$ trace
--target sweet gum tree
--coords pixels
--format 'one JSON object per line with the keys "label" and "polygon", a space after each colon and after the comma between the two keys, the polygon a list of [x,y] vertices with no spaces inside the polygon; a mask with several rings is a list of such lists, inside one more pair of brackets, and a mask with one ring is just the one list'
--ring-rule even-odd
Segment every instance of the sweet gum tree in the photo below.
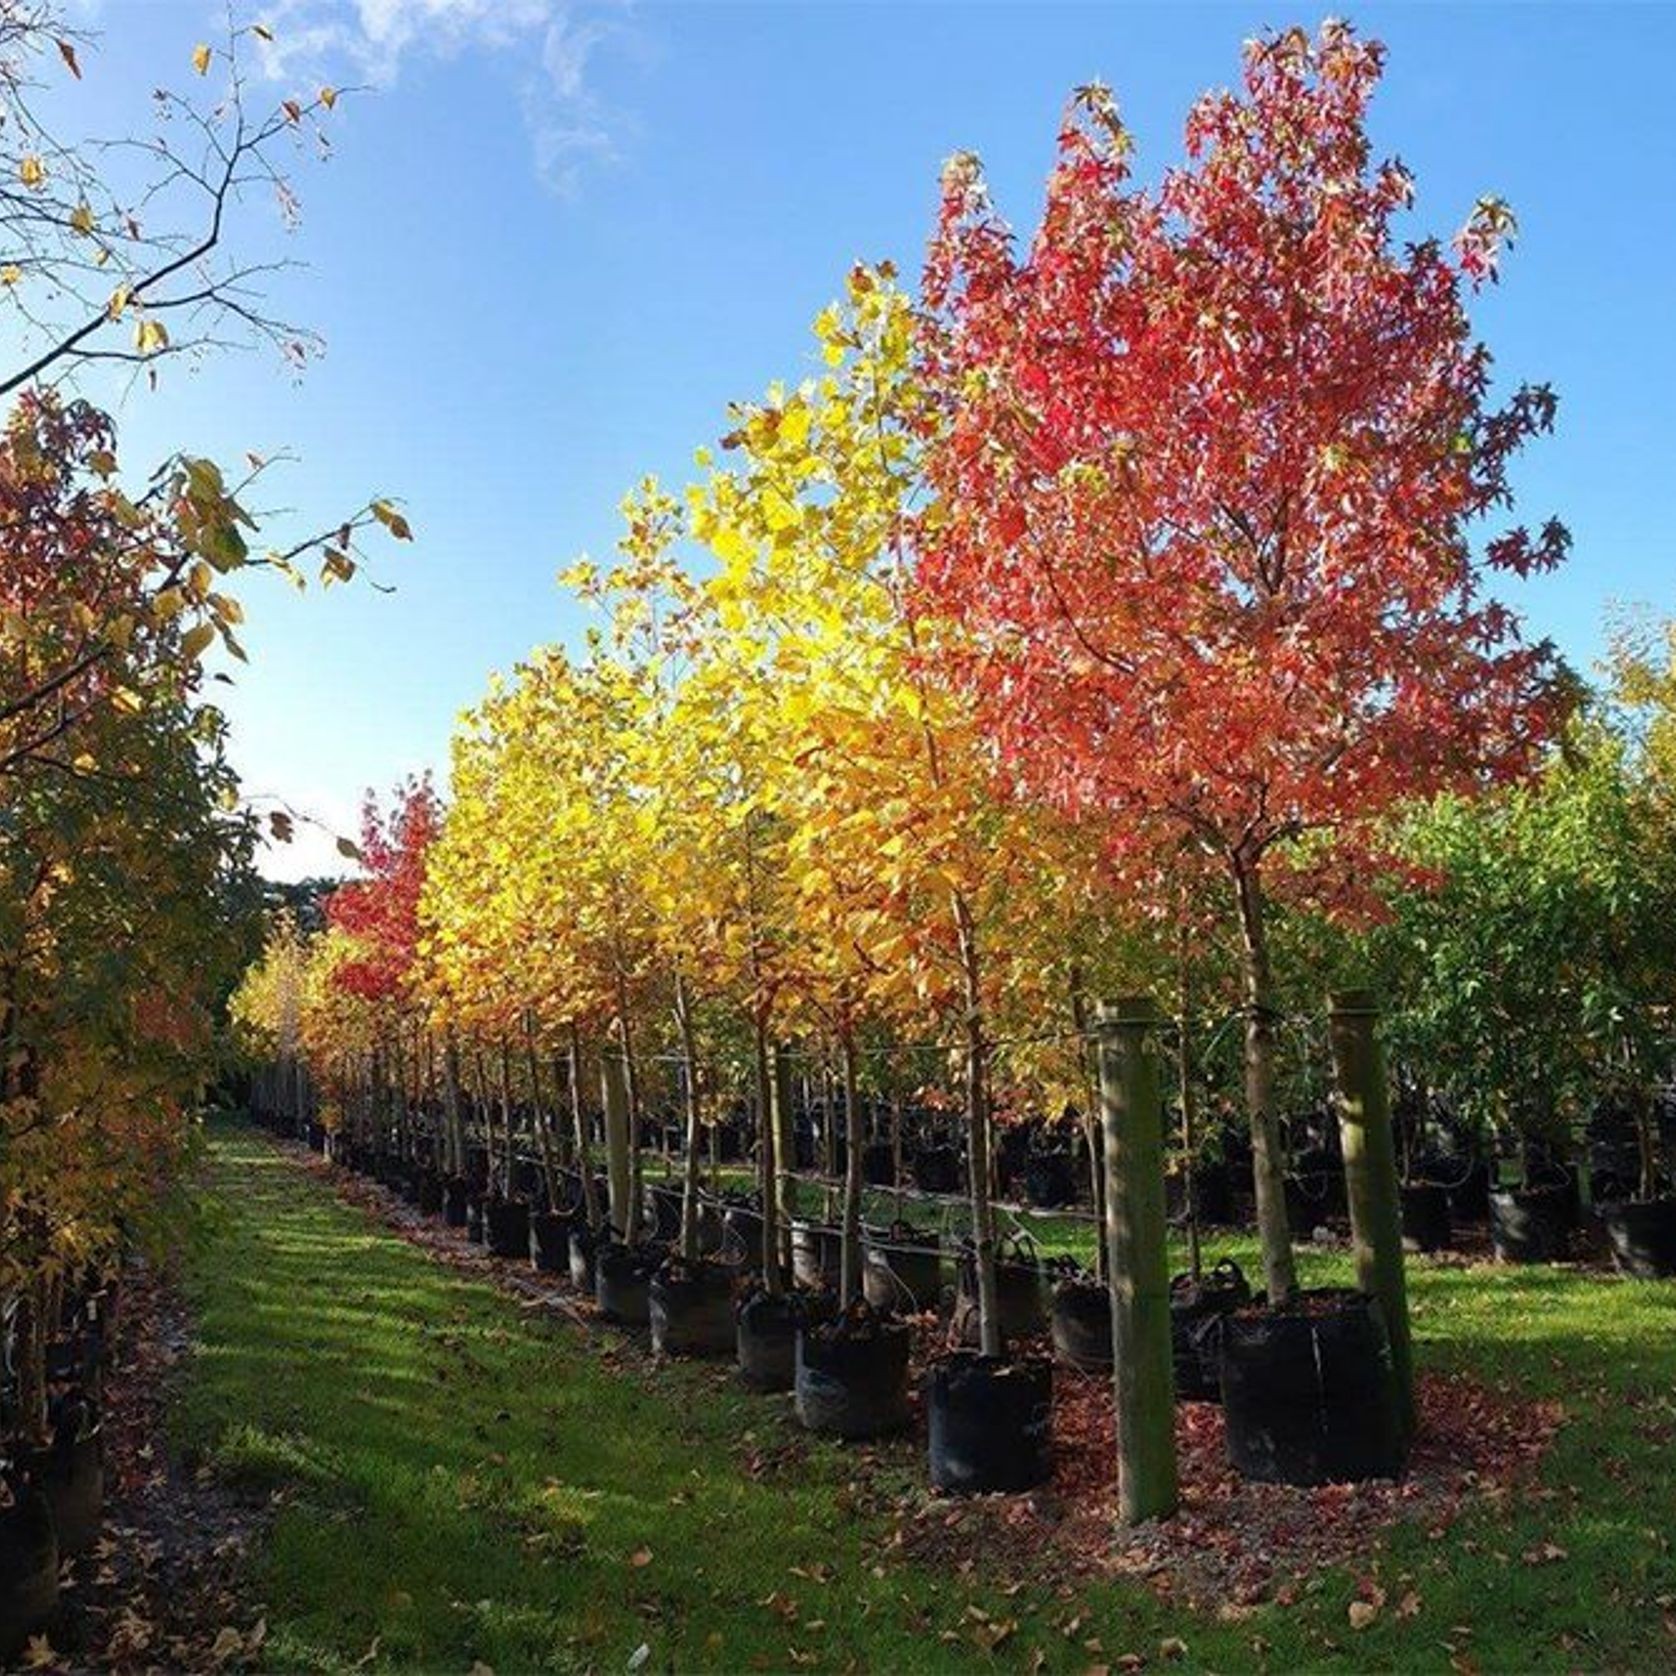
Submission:
{"label": "sweet gum tree", "polygon": [[1380,46],[1331,21],[1313,38],[1297,28],[1250,44],[1240,90],[1206,94],[1186,123],[1187,162],[1146,192],[1129,179],[1130,138],[1104,88],[1080,89],[1062,128],[1039,233],[1022,254],[991,206],[975,159],[950,164],[926,275],[925,375],[949,413],[927,467],[947,509],[920,567],[926,599],[970,629],[956,668],[1017,783],[1030,794],[1104,822],[1115,867],[1154,892],[1183,834],[1220,868],[1241,936],[1246,1023],[1245,1074],[1267,1287],[1276,1301],[1295,1292],[1275,1109],[1275,997],[1267,906],[1277,887],[1326,894],[1366,855],[1372,819],[1399,800],[1521,775],[1539,754],[1559,705],[1551,650],[1522,642],[1517,616],[1485,591],[1496,573],[1528,574],[1560,563],[1569,544],[1561,524],[1480,532],[1510,504],[1509,465],[1522,444],[1552,426],[1556,398],[1540,385],[1492,402],[1490,353],[1472,337],[1467,300],[1494,272],[1513,220],[1498,200],[1481,199],[1452,245],[1398,234],[1414,185],[1401,163],[1372,158],[1364,121],[1385,60]]}

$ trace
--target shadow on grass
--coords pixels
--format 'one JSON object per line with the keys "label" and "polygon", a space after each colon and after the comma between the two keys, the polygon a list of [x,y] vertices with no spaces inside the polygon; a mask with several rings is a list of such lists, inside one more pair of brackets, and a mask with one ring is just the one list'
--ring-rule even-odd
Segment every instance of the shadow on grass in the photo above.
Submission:
{"label": "shadow on grass", "polygon": [[[1349,1633],[1350,1574],[1325,1577],[1297,1603],[1229,1621],[1184,1615],[1134,1585],[1039,1586],[1002,1596],[993,1576],[935,1573],[887,1554],[888,1521],[856,1496],[856,1455],[802,1439],[783,1400],[747,1396],[722,1368],[650,1368],[606,1339],[548,1322],[376,1228],[248,1128],[222,1127],[212,1136],[205,1194],[217,1208],[190,1268],[199,1346],[176,1419],[178,1442],[249,1491],[284,1496],[258,1581],[275,1666],[334,1669],[371,1657],[375,1667],[621,1670],[643,1643],[652,1669],[1083,1669],[1182,1638],[1190,1665],[1442,1669],[1464,1654],[1481,1669],[1660,1665],[1674,1647],[1653,1599],[1676,1591],[1664,1530],[1676,1490],[1668,1438],[1676,1379],[1671,1292],[1573,1273],[1413,1266],[1411,1279],[1422,1358],[1566,1401],[1573,1411],[1535,1500],[1486,1510],[1443,1540],[1399,1530],[1382,1556],[1344,1556],[1418,1596],[1416,1614]],[[874,1493],[923,1484],[922,1444],[909,1439],[878,1450],[866,1475]],[[1017,1621],[1015,1632],[992,1652],[973,1634],[972,1606]],[[758,1479],[744,1468],[747,1455],[792,1443],[788,1464]],[[1343,1256],[1304,1253],[1311,1282],[1347,1278]],[[1210,1251],[1256,1259],[1250,1240],[1212,1240]],[[1527,1566],[1522,1555],[1544,1542],[1565,1555]]]}

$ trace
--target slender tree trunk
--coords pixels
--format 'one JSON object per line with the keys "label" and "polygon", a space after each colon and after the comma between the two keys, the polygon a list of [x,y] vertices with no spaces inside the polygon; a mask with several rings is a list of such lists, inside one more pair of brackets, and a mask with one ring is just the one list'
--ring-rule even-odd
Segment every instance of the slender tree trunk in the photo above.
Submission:
{"label": "slender tree trunk", "polygon": [[975,925],[964,899],[956,896],[955,907],[965,1004],[966,1072],[965,1112],[968,1132],[968,1157],[975,1272],[980,1318],[980,1349],[985,1356],[1001,1356],[1003,1348],[997,1286],[993,1208],[990,1192],[990,1157],[986,1078],[987,1051],[983,1033],[982,996]]}
{"label": "slender tree trunk", "polygon": [[443,1095],[446,1130],[447,1169],[452,1178],[463,1178],[466,1173],[465,1143],[460,1096],[461,1073],[457,1040],[451,1027],[445,1035],[443,1057]]}
{"label": "slender tree trunk", "polygon": [[1196,1094],[1193,1081],[1192,990],[1186,925],[1178,930],[1177,962],[1179,1027],[1178,1032],[1178,1089],[1181,1114],[1181,1139],[1185,1157],[1184,1198],[1190,1272],[1195,1283],[1203,1277],[1196,1179],[1197,1147]]}
{"label": "slender tree trunk", "polygon": [[556,1112],[550,1112],[543,1103],[539,1061],[536,1045],[533,1015],[526,1011],[524,1022],[527,1068],[530,1083],[532,1112],[541,1159],[549,1213],[558,1211],[560,1194],[559,1165],[555,1147],[554,1133]]}
{"label": "slender tree trunk", "polygon": [[893,1091],[891,1102],[891,1136],[894,1197],[893,1219],[898,1223],[902,1222],[904,1201],[903,1102],[901,1093],[899,1089]]}
{"label": "slender tree trunk", "polygon": [[1294,1298],[1298,1288],[1285,1200],[1283,1159],[1275,1100],[1275,1000],[1271,961],[1267,942],[1262,887],[1254,865],[1235,859],[1233,869],[1243,942],[1246,1019],[1244,1051],[1245,1093],[1252,1141],[1255,1200],[1269,1306],[1282,1308]]}
{"label": "slender tree trunk", "polygon": [[504,1131],[503,1180],[503,1197],[509,1200],[513,1197],[515,1165],[515,1144],[510,1047],[504,1032],[499,1039],[499,1050],[501,1077],[500,1089]]}
{"label": "slender tree trunk", "polygon": [[799,1212],[795,1114],[792,1093],[792,1070],[789,1052],[783,1044],[773,1050],[771,1086],[771,1114],[774,1128],[782,1273],[789,1271],[792,1259],[791,1252],[792,1225]]}
{"label": "slender tree trunk", "polygon": [[[1096,1226],[1103,1227],[1106,1189],[1100,1116],[1099,1074],[1096,1045],[1090,1037],[1087,1002],[1080,971],[1073,969],[1071,976],[1071,1000],[1073,1023],[1079,1039],[1078,1055],[1084,1074],[1084,1134],[1089,1156],[1091,1200]],[[1095,1242],[1095,1278],[1102,1283],[1106,1282],[1108,1266],[1106,1242],[1098,1238]]]}
{"label": "slender tree trunk", "polygon": [[597,1234],[601,1225],[601,1209],[595,1183],[584,1091],[581,1038],[579,1027],[573,1022],[571,1026],[569,1049],[569,1073],[577,1166],[581,1179],[582,1199],[589,1232]]}
{"label": "slender tree trunk", "polygon": [[624,1060],[620,1052],[605,1051],[601,1056],[603,1102],[604,1106],[611,1221],[618,1235],[627,1243],[634,1243],[639,1233],[638,1206],[634,1194],[629,1108]]}
{"label": "slender tree trunk", "polygon": [[840,1297],[841,1306],[847,1308],[861,1293],[861,1255],[860,1248],[862,1185],[862,1126],[859,1108],[856,1047],[852,1022],[846,1019],[840,1030],[840,1047],[846,1121],[846,1152],[842,1215]]}
{"label": "slender tree trunk", "polygon": [[702,1132],[702,1116],[698,1082],[698,1059],[689,996],[684,978],[678,971],[674,987],[676,1019],[682,1046],[686,1104],[685,1147],[680,1245],[681,1256],[690,1263],[699,1256],[699,1154]]}
{"label": "slender tree trunk", "polygon": [[760,1254],[765,1289],[772,1296],[780,1296],[784,1289],[780,1247],[780,1230],[776,1197],[777,1175],[775,1103],[769,1049],[766,1010],[760,1005],[753,1009],[753,1039],[758,1138],[758,1180],[761,1205],[761,1231]]}

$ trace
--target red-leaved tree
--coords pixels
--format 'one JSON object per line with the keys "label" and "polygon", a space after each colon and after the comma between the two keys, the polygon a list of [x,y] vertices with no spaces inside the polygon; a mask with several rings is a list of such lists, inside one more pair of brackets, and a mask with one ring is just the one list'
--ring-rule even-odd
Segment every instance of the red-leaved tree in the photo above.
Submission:
{"label": "red-leaved tree", "polygon": [[370,791],[363,804],[360,852],[366,876],[341,885],[327,901],[328,923],[354,939],[355,955],[335,969],[335,979],[350,993],[372,1002],[403,1001],[419,938],[418,905],[424,882],[427,852],[441,826],[442,805],[428,776],[409,779],[397,788],[387,814]]}
{"label": "red-leaved tree", "polygon": [[1242,89],[1201,98],[1187,122],[1187,163],[1148,192],[1130,182],[1128,136],[1103,88],[1080,89],[1062,131],[1040,231],[1022,256],[989,203],[974,159],[951,163],[926,275],[925,367],[949,414],[929,464],[941,508],[923,536],[920,573],[931,603],[972,628],[958,670],[1024,790],[1107,824],[1115,862],[1146,878],[1187,834],[1225,874],[1244,943],[1247,1093],[1268,1289],[1276,1301],[1295,1293],[1274,1102],[1274,996],[1264,903],[1279,878],[1314,886],[1366,855],[1373,819],[1397,800],[1526,771],[1551,730],[1560,689],[1552,650],[1522,642],[1517,616],[1484,591],[1493,572],[1527,573],[1560,563],[1570,540],[1559,523],[1483,535],[1483,520],[1509,507],[1508,465],[1524,441],[1551,427],[1556,401],[1547,387],[1524,387],[1492,406],[1490,354],[1471,334],[1466,300],[1494,271],[1513,222],[1499,201],[1482,199],[1454,244],[1401,242],[1394,223],[1411,203],[1412,179],[1398,162],[1371,159],[1364,118],[1383,66],[1382,48],[1331,22],[1313,39],[1297,28],[1249,45]]}

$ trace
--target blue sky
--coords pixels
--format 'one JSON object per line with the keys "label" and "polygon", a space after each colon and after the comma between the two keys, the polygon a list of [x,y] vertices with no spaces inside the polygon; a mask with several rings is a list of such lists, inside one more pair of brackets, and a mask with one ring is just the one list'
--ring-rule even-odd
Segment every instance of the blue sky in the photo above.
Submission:
{"label": "blue sky", "polygon": [[[246,782],[347,829],[363,787],[445,762],[454,716],[532,645],[579,629],[552,578],[578,552],[609,550],[621,492],[648,470],[676,481],[723,424],[725,403],[812,369],[807,325],[857,257],[890,257],[916,271],[946,154],[977,149],[1014,224],[1032,226],[1060,106],[1072,85],[1100,76],[1112,85],[1138,138],[1143,176],[1178,158],[1183,114],[1197,91],[1235,78],[1241,40],[1266,24],[1316,23],[1321,13],[1245,5],[987,4],[597,4],[574,0],[273,0],[278,75],[289,86],[367,82],[372,90],[338,105],[331,162],[297,161],[305,219],[283,247],[309,265],[279,281],[277,303],[324,333],[330,352],[297,386],[261,357],[224,358],[120,408],[131,463],[183,446],[231,458],[246,449],[298,455],[271,498],[321,520],[375,492],[402,496],[419,537],[378,572],[397,592],[246,590],[253,663],[229,698]],[[1476,317],[1506,379],[1547,378],[1562,395],[1559,435],[1533,448],[1517,474],[1527,515],[1562,514],[1577,538],[1571,570],[1521,591],[1532,627],[1584,662],[1596,655],[1608,600],[1643,600],[1676,612],[1676,505],[1669,459],[1676,430],[1676,335],[1672,331],[1676,142],[1667,76],[1676,48],[1676,10],[1661,7],[1408,5],[1353,8],[1347,15],[1391,49],[1374,135],[1417,173],[1420,225],[1449,234],[1484,191],[1508,197],[1521,219],[1521,241]],[[192,43],[213,38],[220,7],[205,0],[82,0],[100,34],[79,105],[93,128],[139,124],[152,85],[187,81]],[[279,875],[322,866],[331,842],[317,834],[270,860]],[[252,250],[278,241],[267,207],[252,203],[244,222]]]}

